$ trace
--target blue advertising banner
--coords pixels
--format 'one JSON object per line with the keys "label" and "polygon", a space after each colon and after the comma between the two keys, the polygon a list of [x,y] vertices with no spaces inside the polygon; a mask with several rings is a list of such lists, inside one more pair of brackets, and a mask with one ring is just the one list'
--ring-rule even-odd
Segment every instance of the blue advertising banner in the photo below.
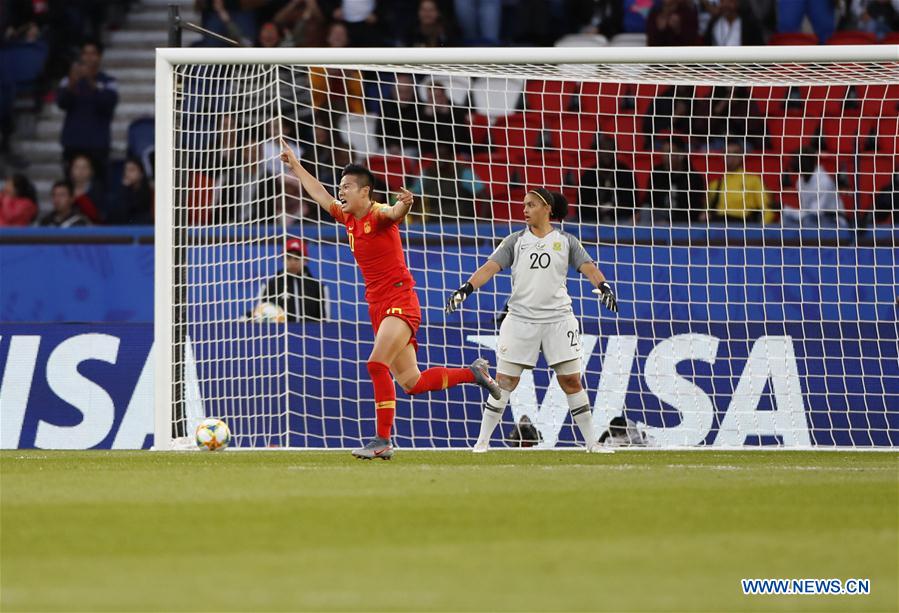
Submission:
{"label": "blue advertising banner", "polygon": [[[893,447],[899,443],[899,364],[895,323],[744,324],[690,324],[620,319],[585,322],[586,385],[599,429],[622,412],[641,425],[658,445],[707,445],[728,447],[746,445]],[[291,339],[262,336],[256,325],[197,327],[192,345],[205,413],[227,417],[240,446],[352,447],[374,432],[373,407],[364,363],[372,344],[369,326],[325,323],[290,325]],[[152,325],[144,324],[0,325],[0,437],[3,448],[146,448],[152,445],[153,412]],[[397,442],[401,446],[469,447],[476,435],[484,395],[479,387],[461,386],[447,391],[410,398],[399,392]],[[541,431],[545,445],[570,446],[577,441],[561,390],[545,368],[538,368],[532,378],[525,377],[512,399],[510,416],[529,415]],[[420,365],[463,365],[482,354],[492,359],[497,331],[491,326],[448,326],[440,319],[421,329]],[[280,355],[289,341],[287,363]],[[216,356],[241,357],[225,361]]]}

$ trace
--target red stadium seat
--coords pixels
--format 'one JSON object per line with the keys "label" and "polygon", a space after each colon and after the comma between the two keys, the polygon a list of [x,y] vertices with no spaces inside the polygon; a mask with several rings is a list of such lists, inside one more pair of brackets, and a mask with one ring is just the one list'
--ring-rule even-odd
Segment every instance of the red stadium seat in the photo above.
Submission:
{"label": "red stadium seat", "polygon": [[785,104],[788,91],[787,86],[753,86],[751,89],[751,99],[755,101],[764,117],[783,117],[786,113],[786,108]]}
{"label": "red stadium seat", "polygon": [[880,44],[899,44],[899,32],[891,32],[886,35],[880,42]]}
{"label": "red stadium seat", "polygon": [[537,127],[530,127],[525,124],[525,117],[521,112],[498,119],[490,129],[490,144],[498,154],[512,161],[519,162],[525,159],[529,149],[536,144],[540,131]]}
{"label": "red stadium seat", "polygon": [[575,81],[558,81],[550,80],[546,81],[532,80],[526,83],[524,92],[525,110],[535,110],[544,113],[558,113],[569,110],[577,85]]}
{"label": "red stadium seat", "polygon": [[840,154],[854,153],[864,147],[863,140],[875,125],[874,119],[855,117],[831,118],[827,117],[822,121],[821,132],[825,149],[830,152]]}
{"label": "red stadium seat", "polygon": [[857,205],[858,210],[870,210],[875,193],[886,188],[891,184],[893,174],[899,169],[899,158],[895,156],[874,154],[875,155],[860,155],[855,174],[855,190],[858,197]]}
{"label": "red stadium seat", "polygon": [[489,118],[485,115],[473,111],[470,115],[470,121],[472,138],[472,142],[476,144],[484,144],[488,142],[490,125]]}
{"label": "red stadium seat", "polygon": [[875,131],[876,145],[876,150],[881,153],[890,154],[899,153],[899,118],[895,117],[884,117],[878,123]]}
{"label": "red stadium seat", "polygon": [[705,152],[703,153],[694,153],[690,155],[690,162],[691,166],[696,172],[705,176],[707,183],[711,181],[719,178],[724,174],[726,169],[725,162],[725,157],[723,153]]}
{"label": "red stadium seat", "polygon": [[373,155],[368,158],[367,165],[372,174],[386,186],[388,190],[392,191],[409,184],[411,178],[418,176],[419,172],[419,165],[414,159],[399,155]]}
{"label": "red stadium seat", "polygon": [[813,34],[798,32],[794,32],[792,33],[775,33],[769,38],[768,45],[818,45],[818,38]]}
{"label": "red stadium seat", "polygon": [[767,124],[773,152],[782,153],[794,153],[810,144],[817,134],[819,127],[819,119],[787,116],[789,117],[770,119]]}
{"label": "red stadium seat", "polygon": [[878,42],[875,34],[869,32],[859,31],[837,31],[827,41],[827,45],[854,45],[875,44]]}

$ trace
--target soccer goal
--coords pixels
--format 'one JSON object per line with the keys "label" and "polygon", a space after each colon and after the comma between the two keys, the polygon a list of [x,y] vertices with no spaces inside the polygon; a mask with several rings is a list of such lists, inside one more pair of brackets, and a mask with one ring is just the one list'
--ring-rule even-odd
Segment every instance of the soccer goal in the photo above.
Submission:
{"label": "soccer goal", "polygon": [[[374,433],[373,393],[365,365],[373,340],[362,283],[343,228],[309,202],[279,159],[282,138],[330,190],[347,162],[364,163],[377,177],[376,199],[387,203],[402,185],[416,193],[416,204],[400,230],[422,307],[418,364],[465,365],[480,355],[495,363],[497,331],[512,281],[502,273],[450,316],[443,311],[445,301],[511,232],[524,228],[521,199],[534,186],[564,193],[571,207],[561,229],[578,236],[615,288],[621,310],[615,316],[601,309],[588,281],[573,270],[566,285],[582,328],[583,367],[597,432],[624,441],[612,424],[627,422],[640,434],[629,442],[659,447],[894,448],[899,440],[897,189],[899,182],[899,47],[886,45],[835,47],[465,49],[158,49],[157,54],[155,366],[156,448],[167,449],[206,416],[227,421],[237,447],[351,448]],[[481,388],[463,385],[443,393],[410,397],[399,391],[394,439],[399,448],[467,448],[476,440],[484,398]],[[577,444],[565,396],[543,361],[525,372],[491,444],[571,448]],[[512,431],[524,416],[537,428],[539,440],[523,443]]]}

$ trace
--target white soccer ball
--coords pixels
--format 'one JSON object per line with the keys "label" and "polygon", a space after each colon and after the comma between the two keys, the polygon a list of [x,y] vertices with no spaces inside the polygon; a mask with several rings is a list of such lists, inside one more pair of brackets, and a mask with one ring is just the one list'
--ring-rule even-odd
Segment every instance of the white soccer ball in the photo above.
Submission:
{"label": "white soccer ball", "polygon": [[275,304],[267,302],[262,302],[253,310],[253,320],[257,322],[276,323],[284,323],[286,320],[286,315],[283,309],[279,306]]}
{"label": "white soccer ball", "polygon": [[230,429],[224,421],[216,418],[209,418],[203,420],[198,426],[196,430],[195,437],[196,444],[199,448],[212,451],[223,449],[227,447],[230,441],[231,436]]}

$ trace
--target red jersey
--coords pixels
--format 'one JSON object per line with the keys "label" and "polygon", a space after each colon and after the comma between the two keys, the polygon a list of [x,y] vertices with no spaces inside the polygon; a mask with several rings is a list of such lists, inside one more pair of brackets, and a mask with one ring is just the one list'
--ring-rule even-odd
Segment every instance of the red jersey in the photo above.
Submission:
{"label": "red jersey", "polygon": [[365,297],[367,302],[381,302],[394,296],[409,292],[414,286],[414,281],[405,261],[397,222],[382,214],[389,206],[374,202],[366,215],[359,219],[343,213],[336,201],[331,206],[329,212],[337,220],[346,226],[350,248],[359,266],[365,281],[366,289]]}

